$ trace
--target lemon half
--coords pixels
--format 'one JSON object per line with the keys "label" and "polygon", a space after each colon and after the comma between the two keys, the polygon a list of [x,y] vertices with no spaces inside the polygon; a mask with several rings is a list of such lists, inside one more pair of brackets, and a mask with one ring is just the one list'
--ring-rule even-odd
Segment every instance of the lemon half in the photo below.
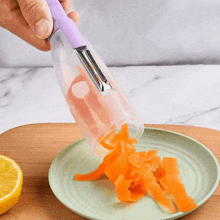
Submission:
{"label": "lemon half", "polygon": [[12,159],[6,156],[0,155],[0,214],[2,214],[9,210],[10,208],[16,204],[20,196],[23,182],[23,173],[19,165]]}

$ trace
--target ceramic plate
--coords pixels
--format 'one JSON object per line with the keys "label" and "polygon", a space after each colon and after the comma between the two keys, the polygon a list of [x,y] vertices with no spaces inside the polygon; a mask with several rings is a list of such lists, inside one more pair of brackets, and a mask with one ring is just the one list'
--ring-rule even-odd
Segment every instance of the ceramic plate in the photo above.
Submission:
{"label": "ceramic plate", "polygon": [[[126,203],[122,202],[117,199],[113,184],[103,175],[98,180],[85,182],[76,181],[74,177],[76,173],[87,173],[96,169],[103,159],[95,155],[91,150],[86,140],[83,138],[76,141],[62,150],[57,156],[52,163],[49,172],[49,181],[51,189],[57,198],[67,207],[74,212],[89,219],[108,220],[142,220],[176,219],[190,212],[184,213],[180,212],[173,214],[168,213],[161,209],[157,202],[149,196],[145,196],[139,201],[135,203]],[[178,159],[181,176],[181,178],[186,188],[187,193],[192,197],[199,206],[206,202],[216,189],[219,183],[219,164],[213,153],[202,144],[191,138],[178,133],[160,129],[146,128],[136,147],[138,151],[154,149],[158,149],[158,156],[165,157],[174,157]]]}

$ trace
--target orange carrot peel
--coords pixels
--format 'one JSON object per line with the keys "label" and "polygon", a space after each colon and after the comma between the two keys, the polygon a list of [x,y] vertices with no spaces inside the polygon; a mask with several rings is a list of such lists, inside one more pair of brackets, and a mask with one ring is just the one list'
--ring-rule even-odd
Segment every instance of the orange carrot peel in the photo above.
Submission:
{"label": "orange carrot peel", "polygon": [[111,151],[104,157],[103,161],[96,170],[87,174],[76,174],[75,179],[79,181],[89,181],[97,179],[104,173],[115,186],[117,197],[120,201],[127,202],[136,202],[148,193],[162,206],[171,213],[175,213],[176,211],[174,207],[173,202],[176,204],[180,211],[184,212],[189,211],[197,207],[197,205],[191,197],[189,197],[181,180],[177,159],[168,157],[163,158],[163,160],[157,155],[158,151],[156,150],[137,152],[134,145],[138,141],[134,138],[129,137],[128,125],[124,124],[119,132],[113,131],[104,138],[100,143],[102,146]]}

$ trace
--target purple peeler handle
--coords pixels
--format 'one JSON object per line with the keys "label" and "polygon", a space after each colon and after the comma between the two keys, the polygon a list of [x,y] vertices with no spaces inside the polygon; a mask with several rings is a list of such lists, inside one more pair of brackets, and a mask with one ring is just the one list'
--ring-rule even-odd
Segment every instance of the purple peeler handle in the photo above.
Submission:
{"label": "purple peeler handle", "polygon": [[61,29],[67,39],[71,45],[74,49],[77,48],[86,46],[86,43],[76,26],[76,25],[73,20],[68,17],[65,11],[59,1],[60,0],[46,0],[51,12],[54,24],[53,32],[51,36],[59,29]]}

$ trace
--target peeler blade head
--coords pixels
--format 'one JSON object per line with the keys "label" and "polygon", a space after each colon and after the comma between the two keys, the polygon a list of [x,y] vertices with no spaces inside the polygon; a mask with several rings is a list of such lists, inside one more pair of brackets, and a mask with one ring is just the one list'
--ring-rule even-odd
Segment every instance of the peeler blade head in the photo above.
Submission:
{"label": "peeler blade head", "polygon": [[106,90],[110,90],[113,89],[109,81],[105,76],[103,72],[92,54],[90,50],[86,47],[81,47],[83,48],[78,48],[76,49],[77,53],[78,56],[83,65],[91,79],[100,93],[102,93],[106,91]]}

